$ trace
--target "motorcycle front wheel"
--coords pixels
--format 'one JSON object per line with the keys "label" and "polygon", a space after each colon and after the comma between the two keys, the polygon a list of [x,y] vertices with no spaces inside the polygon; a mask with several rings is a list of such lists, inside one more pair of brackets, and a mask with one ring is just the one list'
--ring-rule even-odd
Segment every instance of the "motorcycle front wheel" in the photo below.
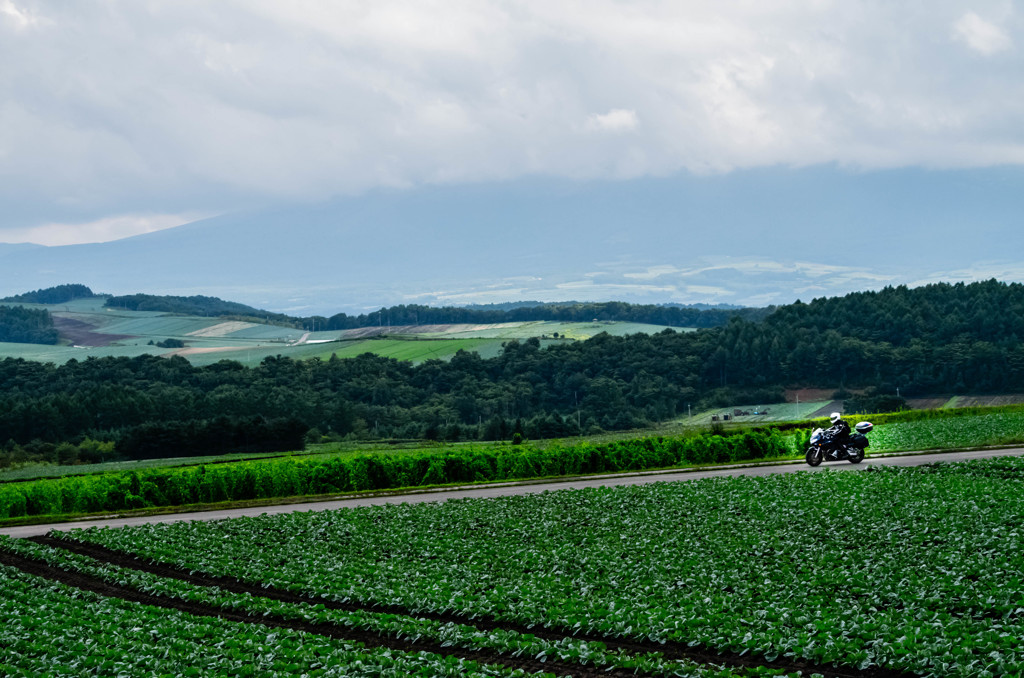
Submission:
{"label": "motorcycle front wheel", "polygon": [[816,467],[821,464],[823,457],[821,448],[816,446],[812,446],[808,448],[805,456],[805,460],[808,465],[812,467]]}
{"label": "motorcycle front wheel", "polygon": [[864,458],[865,453],[863,449],[858,448],[854,448],[849,454],[848,458],[851,464],[859,464]]}

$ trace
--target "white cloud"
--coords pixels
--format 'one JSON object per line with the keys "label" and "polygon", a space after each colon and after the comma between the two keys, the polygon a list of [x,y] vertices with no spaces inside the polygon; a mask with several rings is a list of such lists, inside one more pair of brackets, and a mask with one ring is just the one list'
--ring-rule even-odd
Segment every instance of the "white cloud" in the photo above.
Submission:
{"label": "white cloud", "polygon": [[[220,209],[279,199],[315,200],[380,187],[503,180],[530,175],[609,179],[827,163],[866,169],[901,166],[966,167],[1024,163],[1022,56],[1011,48],[1021,25],[1010,10],[987,9],[983,20],[970,3],[942,0],[931,3],[746,3],[592,0],[585,3],[378,0],[373,3],[257,0],[79,3],[0,0],[0,198],[18,227],[58,220],[51,209],[79,214],[81,222],[123,213]],[[951,34],[972,49],[934,38]],[[972,50],[1002,57],[979,62]]]}
{"label": "white cloud", "polygon": [[32,14],[21,9],[11,0],[0,0],[0,16],[12,24],[18,29],[23,29],[35,23],[37,19]]}
{"label": "white cloud", "polygon": [[1012,48],[1012,40],[1000,27],[983,19],[973,12],[969,10],[953,24],[953,34],[955,38],[965,43],[972,49],[987,56]]}
{"label": "white cloud", "polygon": [[588,117],[584,126],[587,131],[596,132],[621,133],[635,130],[639,124],[639,120],[635,111],[623,109],[613,109],[604,114],[593,114]]}
{"label": "white cloud", "polygon": [[736,296],[736,291],[717,286],[699,285],[688,285],[683,288],[683,292],[687,295],[693,298],[703,299],[703,298],[720,300],[726,298]]}
{"label": "white cloud", "polygon": [[48,223],[27,228],[0,229],[0,242],[20,243],[25,242],[51,246],[89,243],[106,242],[169,228],[192,222],[212,215],[194,213],[196,214],[170,214],[124,215],[106,218],[86,223]]}
{"label": "white cloud", "polygon": [[608,293],[608,298],[614,297],[617,292],[625,291],[631,293],[672,293],[676,291],[676,287],[668,286],[642,285],[630,283],[596,283],[592,280],[561,282],[553,286],[559,290],[577,290],[587,292],[592,298],[595,293]]}
{"label": "white cloud", "polygon": [[661,265],[657,266],[652,266],[641,272],[628,272],[623,274],[624,278],[643,280],[652,280],[664,276],[682,272],[678,268],[673,265]]}

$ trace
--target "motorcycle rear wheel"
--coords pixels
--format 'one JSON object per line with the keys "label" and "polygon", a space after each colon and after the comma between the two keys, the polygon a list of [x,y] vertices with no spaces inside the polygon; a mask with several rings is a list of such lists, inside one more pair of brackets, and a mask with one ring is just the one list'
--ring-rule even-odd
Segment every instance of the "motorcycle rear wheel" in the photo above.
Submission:
{"label": "motorcycle rear wheel", "polygon": [[859,464],[864,458],[865,453],[863,449],[859,448],[854,448],[849,454],[848,458],[851,464]]}
{"label": "motorcycle rear wheel", "polygon": [[816,467],[822,463],[823,455],[821,448],[816,446],[812,446],[808,448],[805,456],[805,460],[808,465],[812,467]]}

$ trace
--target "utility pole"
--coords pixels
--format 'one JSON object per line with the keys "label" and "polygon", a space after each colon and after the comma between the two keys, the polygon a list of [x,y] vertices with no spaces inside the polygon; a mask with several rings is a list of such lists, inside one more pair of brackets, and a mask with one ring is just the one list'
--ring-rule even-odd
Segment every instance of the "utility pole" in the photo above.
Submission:
{"label": "utility pole", "polygon": [[582,431],[580,413],[578,399],[577,395],[577,391],[574,391],[574,401],[577,413],[577,420],[579,436],[582,436]]}

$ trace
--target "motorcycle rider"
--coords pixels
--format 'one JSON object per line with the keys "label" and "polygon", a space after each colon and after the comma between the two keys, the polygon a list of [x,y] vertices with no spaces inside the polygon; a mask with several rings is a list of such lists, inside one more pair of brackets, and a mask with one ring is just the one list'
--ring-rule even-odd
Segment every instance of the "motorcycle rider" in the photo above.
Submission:
{"label": "motorcycle rider", "polygon": [[834,452],[844,449],[846,444],[850,440],[851,429],[848,423],[843,420],[839,412],[834,412],[829,416],[832,426],[824,431],[824,435],[832,444],[831,446]]}

